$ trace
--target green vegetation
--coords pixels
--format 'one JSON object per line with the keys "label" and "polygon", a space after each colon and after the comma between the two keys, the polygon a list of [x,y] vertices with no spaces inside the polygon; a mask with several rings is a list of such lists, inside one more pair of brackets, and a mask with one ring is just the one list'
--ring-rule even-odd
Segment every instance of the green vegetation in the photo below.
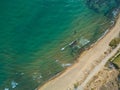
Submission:
{"label": "green vegetation", "polygon": [[74,85],[74,89],[77,90],[78,86],[79,86],[79,82],[76,82]]}
{"label": "green vegetation", "polygon": [[119,66],[117,67],[120,67],[120,54],[114,59],[113,63],[114,63]]}
{"label": "green vegetation", "polygon": [[115,48],[120,42],[120,37],[116,37],[118,38],[114,38],[109,44],[109,46],[112,46],[110,47]]}

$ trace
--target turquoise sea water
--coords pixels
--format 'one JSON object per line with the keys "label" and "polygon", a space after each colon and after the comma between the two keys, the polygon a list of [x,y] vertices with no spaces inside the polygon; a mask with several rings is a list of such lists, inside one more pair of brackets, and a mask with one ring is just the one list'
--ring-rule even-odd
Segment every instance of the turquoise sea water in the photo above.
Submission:
{"label": "turquoise sea water", "polygon": [[[111,26],[110,20],[102,13],[97,13],[93,10],[89,9],[85,2],[85,0],[1,0],[0,3],[0,90],[34,90],[40,85],[41,85],[49,79],[72,64],[75,60],[79,54],[82,47],[87,44],[87,42],[91,43],[95,40],[97,40],[108,28],[110,24]],[[71,42],[76,40],[78,41],[76,45],[74,47],[73,43],[70,45]]]}

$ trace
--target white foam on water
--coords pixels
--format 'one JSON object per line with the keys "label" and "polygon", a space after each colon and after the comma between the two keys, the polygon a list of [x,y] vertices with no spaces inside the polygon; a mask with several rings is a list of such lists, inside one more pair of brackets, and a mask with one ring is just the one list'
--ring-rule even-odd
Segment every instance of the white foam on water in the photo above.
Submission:
{"label": "white foam on water", "polygon": [[21,73],[21,75],[24,75],[24,73]]}
{"label": "white foam on water", "polygon": [[118,13],[118,8],[116,11],[115,9],[112,13],[115,18],[119,12]]}
{"label": "white foam on water", "polygon": [[65,50],[65,48],[61,48],[61,51]]}
{"label": "white foam on water", "polygon": [[88,39],[82,38],[79,40],[80,45],[84,46],[85,45],[89,43],[90,41]]}
{"label": "white foam on water", "polygon": [[62,67],[68,67],[72,65],[71,63],[66,63],[68,64],[62,64]]}
{"label": "white foam on water", "polygon": [[41,79],[42,77],[42,75],[41,75],[37,77],[37,79]]}
{"label": "white foam on water", "polygon": [[9,90],[9,88],[5,88],[4,90]]}
{"label": "white foam on water", "polygon": [[55,60],[55,62],[59,62],[59,60]]}
{"label": "white foam on water", "polygon": [[69,46],[73,44],[74,42],[73,40],[70,44],[69,42]]}
{"label": "white foam on water", "polygon": [[40,74],[42,73],[39,73],[35,72],[34,74],[33,72],[32,79],[33,80],[39,80],[43,78],[44,77]]}
{"label": "white foam on water", "polygon": [[18,84],[17,82],[13,81],[11,83],[12,88],[16,88]]}

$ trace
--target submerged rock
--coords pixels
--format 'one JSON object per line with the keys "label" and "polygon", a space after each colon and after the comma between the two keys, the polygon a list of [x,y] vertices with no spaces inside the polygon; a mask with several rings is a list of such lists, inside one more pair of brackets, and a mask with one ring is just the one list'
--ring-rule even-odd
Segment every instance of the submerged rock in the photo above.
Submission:
{"label": "submerged rock", "polygon": [[87,3],[88,7],[98,13],[102,13],[106,16],[111,18],[112,16],[113,18],[116,17],[117,14],[119,10],[118,10],[120,7],[120,0],[87,0]]}
{"label": "submerged rock", "polygon": [[84,46],[90,42],[88,39],[81,38],[79,41],[80,45],[83,46]]}
{"label": "submerged rock", "polygon": [[77,45],[77,40],[73,41],[68,45],[71,47],[75,47],[73,46]]}

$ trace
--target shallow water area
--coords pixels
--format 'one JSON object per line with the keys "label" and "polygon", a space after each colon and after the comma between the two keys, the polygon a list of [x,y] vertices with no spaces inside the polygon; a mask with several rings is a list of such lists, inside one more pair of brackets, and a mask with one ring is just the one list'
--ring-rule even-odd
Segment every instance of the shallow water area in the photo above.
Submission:
{"label": "shallow water area", "polygon": [[[94,42],[104,34],[105,32],[112,24],[111,22],[112,20],[107,17],[101,12],[98,13],[88,7],[85,0],[17,0],[5,1],[1,0],[0,3],[0,13],[1,11],[0,18],[0,90],[33,90],[44,83],[55,75],[62,71],[66,68],[72,65],[73,63],[79,55],[84,46],[88,46]],[[114,10],[113,14],[116,15],[116,13]]]}

